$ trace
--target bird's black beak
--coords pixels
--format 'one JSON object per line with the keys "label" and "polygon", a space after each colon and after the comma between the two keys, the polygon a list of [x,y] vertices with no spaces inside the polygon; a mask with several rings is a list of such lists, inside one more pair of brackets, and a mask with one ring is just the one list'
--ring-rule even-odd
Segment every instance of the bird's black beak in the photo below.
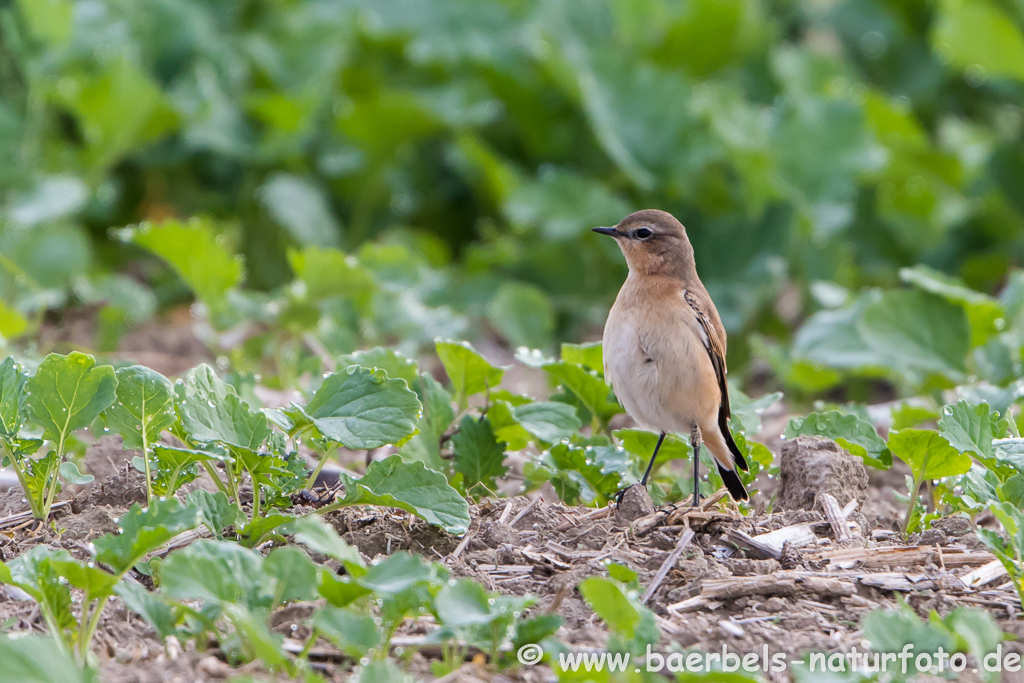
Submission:
{"label": "bird's black beak", "polygon": [[614,237],[618,237],[619,233],[615,227],[597,227],[592,229],[592,231],[597,233]]}

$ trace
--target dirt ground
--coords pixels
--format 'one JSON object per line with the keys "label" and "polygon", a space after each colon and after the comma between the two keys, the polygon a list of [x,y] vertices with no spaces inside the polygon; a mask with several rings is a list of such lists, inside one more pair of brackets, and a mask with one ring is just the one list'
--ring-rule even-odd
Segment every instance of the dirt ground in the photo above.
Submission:
{"label": "dirt ground", "polygon": [[[1020,603],[1005,578],[966,588],[960,579],[993,560],[979,545],[968,520],[946,519],[936,528],[903,540],[897,532],[903,512],[895,496],[905,492],[904,469],[865,472],[859,460],[820,444],[791,445],[778,438],[787,419],[780,406],[764,417],[762,439],[777,456],[783,471],[779,478],[760,478],[750,514],[743,517],[729,501],[649,513],[630,491],[621,510],[573,508],[542,497],[511,497],[471,506],[472,525],[464,538],[451,537],[415,517],[376,508],[347,508],[326,517],[368,560],[404,549],[445,564],[456,577],[469,576],[496,592],[538,597],[534,612],[558,613],[565,621],[556,638],[576,650],[601,650],[609,635],[576,590],[584,577],[607,574],[607,562],[620,563],[637,572],[641,592],[656,587],[644,600],[657,616],[663,652],[692,648],[711,653],[727,646],[732,652],[783,652],[792,660],[809,651],[842,652],[865,647],[859,625],[864,613],[905,600],[923,618],[933,609],[943,616],[959,604],[989,609],[1008,633],[1023,634]],[[86,559],[90,540],[117,529],[117,520],[132,503],[145,501],[143,477],[127,464],[133,453],[122,449],[118,437],[105,437],[88,447],[84,468],[97,478],[94,484],[67,491],[71,504],[58,511],[53,526],[33,533],[26,527],[0,529],[0,559],[9,560],[38,543],[51,544]],[[267,680],[259,665],[231,668],[214,649],[203,652],[160,642],[146,624],[115,599],[109,604],[94,643],[104,681],[115,683],[223,681],[243,673]],[[118,356],[175,375],[208,358],[205,348],[178,319],[125,336]],[[395,639],[417,680],[434,680],[429,667],[440,652],[419,642],[435,626],[429,616],[406,623]],[[0,628],[8,632],[45,631],[36,605],[0,588]],[[473,660],[445,681],[517,681],[525,683],[554,680],[546,665],[497,675]],[[354,664],[323,642],[314,649],[311,659],[330,680],[347,680]],[[274,615],[274,629],[288,638],[302,638],[313,604],[294,604]],[[93,332],[86,323],[65,325],[51,344],[73,346]],[[19,490],[0,490],[0,519],[27,509]],[[845,512],[835,524],[828,522],[822,503],[827,492]],[[530,394],[545,380],[525,374],[509,379]],[[773,531],[790,539],[786,543],[762,535]],[[1004,674],[1003,681],[1022,681],[1020,674]],[[769,680],[789,680],[786,674],[768,674]],[[1016,642],[1007,642],[1008,650],[1024,652]]]}
{"label": "dirt ground", "polygon": [[[849,538],[839,541],[821,509],[796,509],[741,517],[727,501],[645,515],[629,510],[632,491],[620,510],[577,508],[520,496],[473,505],[471,531],[459,540],[413,517],[373,508],[349,508],[326,517],[367,560],[405,549],[445,564],[456,577],[468,576],[501,593],[538,596],[536,611],[559,613],[565,621],[557,639],[573,648],[601,649],[608,635],[575,588],[585,577],[605,574],[608,561],[625,565],[637,572],[641,590],[658,583],[647,601],[663,633],[662,651],[690,648],[706,651],[761,652],[765,644],[795,660],[808,651],[844,652],[863,645],[859,624],[863,614],[878,607],[895,605],[899,594],[924,617],[932,609],[943,615],[961,603],[988,608],[1010,633],[1024,632],[1014,618],[1021,609],[1013,592],[999,582],[965,590],[955,579],[993,559],[979,547],[969,522],[952,520],[903,544],[892,530],[899,514],[886,487],[894,485],[899,473],[887,473],[871,482],[847,480],[831,493],[862,501],[845,523]],[[40,542],[62,547],[80,558],[87,558],[89,540],[117,529],[116,519],[145,495],[141,478],[125,466],[127,453],[111,437],[90,448],[86,464],[100,475],[93,485],[81,489],[51,528],[31,533],[26,527],[0,532],[0,558],[10,559]],[[94,647],[100,657],[104,682],[220,681],[241,673],[221,660],[216,651],[198,652],[161,644],[145,623],[114,600],[108,607]],[[35,604],[0,591],[0,622],[11,632],[45,630]],[[497,675],[470,662],[450,681],[551,681],[551,671],[543,666]],[[313,605],[289,605],[275,616],[275,629],[287,637],[301,637]],[[353,664],[325,644],[313,651],[318,665],[333,680],[346,680]],[[755,542],[760,534],[797,528],[805,535],[773,551]],[[434,627],[430,617],[408,622],[396,642],[413,645]],[[411,656],[410,669],[422,680],[433,680],[428,663],[439,654],[427,648]],[[19,491],[0,492],[0,517],[23,509]],[[695,534],[664,568],[689,528]],[[258,665],[241,671],[261,676]]]}

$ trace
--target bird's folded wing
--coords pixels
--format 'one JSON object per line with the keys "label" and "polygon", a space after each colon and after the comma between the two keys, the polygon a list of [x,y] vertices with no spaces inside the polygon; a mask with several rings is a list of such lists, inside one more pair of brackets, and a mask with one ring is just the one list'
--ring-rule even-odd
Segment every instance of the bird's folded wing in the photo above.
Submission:
{"label": "bird's folded wing", "polygon": [[716,327],[702,307],[690,291],[686,290],[683,295],[687,303],[693,310],[696,318],[703,331],[702,340],[709,356],[718,381],[722,399],[721,411],[726,419],[731,416],[726,377],[726,361],[723,341]]}

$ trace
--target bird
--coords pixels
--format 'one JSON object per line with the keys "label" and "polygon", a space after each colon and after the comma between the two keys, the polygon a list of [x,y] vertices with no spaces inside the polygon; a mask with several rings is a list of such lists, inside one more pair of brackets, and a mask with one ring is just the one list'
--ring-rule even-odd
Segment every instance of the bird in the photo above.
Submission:
{"label": "bird", "polygon": [[646,487],[654,462],[667,434],[689,435],[693,453],[694,508],[699,504],[699,456],[702,443],[707,447],[733,500],[749,499],[736,468],[746,471],[748,466],[729,429],[730,408],[726,370],[726,333],[717,309],[697,273],[694,251],[683,225],[672,214],[651,208],[629,214],[614,227],[595,227],[592,231],[615,239],[628,264],[628,274],[608,315],[603,334],[603,357],[605,377],[625,410],[640,427],[661,433],[640,484]]}

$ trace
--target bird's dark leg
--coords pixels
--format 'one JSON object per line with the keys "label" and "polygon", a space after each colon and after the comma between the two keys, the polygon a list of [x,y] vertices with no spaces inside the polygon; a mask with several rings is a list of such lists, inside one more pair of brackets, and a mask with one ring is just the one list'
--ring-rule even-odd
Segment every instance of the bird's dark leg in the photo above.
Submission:
{"label": "bird's dark leg", "polygon": [[694,496],[692,506],[697,507],[700,501],[699,485],[700,479],[699,477],[700,451],[702,439],[699,427],[695,423],[691,429],[691,444],[693,452],[693,478]]}
{"label": "bird's dark leg", "polygon": [[[666,432],[662,432],[660,435],[645,472],[640,482],[641,485],[646,487],[657,455],[666,436]],[[619,491],[615,497],[617,504],[621,505],[624,494],[629,487],[626,487]]]}
{"label": "bird's dark leg", "polygon": [[646,486],[658,453],[667,434],[663,431],[660,435],[652,455],[650,459],[645,472],[641,480],[640,484]]}

